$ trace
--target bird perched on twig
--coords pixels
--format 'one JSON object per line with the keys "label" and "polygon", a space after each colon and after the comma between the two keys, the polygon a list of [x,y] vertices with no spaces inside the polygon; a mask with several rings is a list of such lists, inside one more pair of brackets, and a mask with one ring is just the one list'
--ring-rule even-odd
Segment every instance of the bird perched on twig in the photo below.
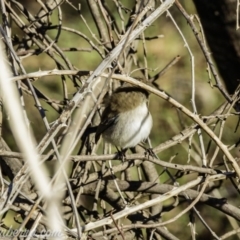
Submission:
{"label": "bird perched on twig", "polygon": [[150,113],[148,108],[149,98],[149,92],[137,86],[124,86],[118,88],[111,96],[107,101],[105,109],[102,114],[101,121],[100,125],[98,126],[95,138],[96,143],[99,139],[101,134],[104,140],[124,150],[134,147],[144,140],[148,138],[152,127],[152,117]]}

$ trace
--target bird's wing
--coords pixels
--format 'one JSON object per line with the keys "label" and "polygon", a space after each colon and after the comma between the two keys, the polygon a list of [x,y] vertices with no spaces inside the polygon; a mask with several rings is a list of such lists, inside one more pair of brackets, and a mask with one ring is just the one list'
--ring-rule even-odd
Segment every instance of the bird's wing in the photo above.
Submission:
{"label": "bird's wing", "polygon": [[115,124],[118,118],[118,115],[114,116],[106,118],[105,119],[105,120],[101,122],[97,129],[95,137],[95,143],[97,143],[102,133],[105,131],[114,124]]}

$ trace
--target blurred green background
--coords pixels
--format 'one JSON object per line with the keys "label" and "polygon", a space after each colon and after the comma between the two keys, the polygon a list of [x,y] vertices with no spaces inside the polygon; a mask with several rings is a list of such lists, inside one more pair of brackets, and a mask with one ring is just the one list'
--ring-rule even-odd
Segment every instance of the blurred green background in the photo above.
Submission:
{"label": "blurred green background", "polygon": [[[165,14],[149,27],[145,33],[145,37],[152,37],[158,35],[163,35],[164,37],[146,42],[148,67],[150,76],[154,75],[159,71],[171,60],[178,55],[182,58],[168,72],[156,81],[160,87],[182,104],[192,110],[191,101],[191,67],[190,56],[181,37],[169,17]],[[184,35],[194,56],[195,64],[196,94],[196,101],[198,113],[202,115],[209,114],[224,101],[218,90],[210,87],[206,62],[199,46],[189,26],[178,10],[173,5],[171,12]],[[155,96],[151,96],[150,107],[154,120],[154,126],[151,136],[154,146],[172,137],[182,129],[179,122],[176,109],[171,107],[166,101],[160,99]],[[89,52],[64,52],[65,55],[78,70],[93,70],[100,64],[101,59],[95,51]],[[36,80],[33,85],[53,99],[62,101],[62,85],[60,76],[49,76]],[[22,63],[28,73],[43,70],[51,70],[57,67],[55,63],[45,52],[40,54],[21,59]],[[63,25],[80,31],[92,39],[86,26],[77,12],[70,8],[67,3],[62,6]],[[46,131],[40,116],[34,105],[32,99],[26,95],[26,109],[30,112],[29,117],[37,142],[43,137]],[[77,35],[63,30],[62,31],[57,44],[62,48],[89,48],[89,44]],[[86,3],[83,1],[81,4],[81,12],[91,29],[96,35],[98,34]],[[231,134],[224,134],[229,144],[231,144],[237,140],[237,134],[231,130],[237,119],[233,117],[228,119],[225,129],[227,130],[229,126]],[[19,1],[24,3],[26,7],[33,15],[37,14],[40,8],[39,3],[32,1]],[[44,102],[43,103],[49,122],[55,121],[58,114]],[[190,1],[180,1],[190,14],[196,14],[194,4]],[[143,50],[141,41],[139,41],[137,57],[142,67],[144,67]],[[67,79],[69,99],[71,99],[76,90],[71,81]],[[52,25],[56,25],[58,21],[57,11],[54,11],[51,18]],[[17,34],[21,39],[22,31],[13,24],[13,35]],[[53,40],[56,36],[57,30],[48,30],[47,33]],[[7,126],[7,120],[4,123],[4,136],[11,135]],[[16,151],[16,147],[9,137],[8,142],[12,149]],[[131,8],[131,1],[122,1],[125,6]],[[187,117],[183,116],[185,126],[191,123]],[[116,9],[113,4],[109,4],[112,8],[113,15],[117,15]],[[134,71],[133,76],[143,76],[139,71]],[[78,1],[72,1],[73,5],[77,5]],[[129,12],[125,16],[125,20],[128,20]],[[139,67],[133,66],[133,70]]]}
{"label": "blurred green background", "polygon": [[[185,106],[192,110],[191,101],[191,68],[190,56],[180,35],[169,18],[164,14],[145,31],[145,37],[152,37],[158,35],[163,35],[164,37],[146,42],[148,67],[150,76],[154,75],[160,70],[171,60],[178,55],[182,58],[156,82],[164,90]],[[210,87],[207,70],[207,64],[196,40],[189,26],[178,10],[173,5],[171,12],[184,35],[194,56],[195,64],[196,88],[196,103],[199,114],[206,115],[210,113],[225,100],[217,90]],[[155,96],[151,96],[150,107],[154,120],[154,128],[151,134],[153,146],[168,139],[181,130],[175,108],[173,108],[166,102],[160,99]],[[101,59],[95,51],[89,52],[64,52],[65,55],[78,70],[93,70],[100,64]],[[53,99],[62,100],[62,85],[60,76],[48,76],[35,81],[34,85]],[[28,73],[43,70],[51,70],[57,67],[55,62],[44,53],[22,59],[22,63]],[[77,13],[65,3],[62,8],[63,25],[80,31],[91,38],[88,29]],[[38,142],[46,132],[39,114],[32,101],[32,99],[26,96],[27,109],[30,109],[29,119]],[[89,48],[89,44],[84,40],[75,34],[62,30],[60,37],[57,44],[62,48]],[[97,35],[97,30],[84,0],[81,4],[81,12],[94,33]],[[31,1],[18,1],[25,5],[28,10],[35,16],[40,8],[38,3]],[[54,121],[58,114],[54,111],[44,102],[43,102],[49,122]],[[196,14],[194,4],[190,1],[180,1],[189,13]],[[144,65],[142,42],[139,41],[137,57],[142,68]],[[71,81],[67,79],[70,100],[76,91]],[[22,32],[13,23],[13,35],[16,34],[22,38]],[[54,11],[51,18],[52,25],[57,24],[57,12]],[[47,34],[53,38],[56,36],[57,30],[48,30]],[[5,121],[4,135],[6,136],[10,133],[7,127],[7,122]],[[131,1],[122,1],[125,6],[131,8]],[[134,72],[133,76],[142,76],[139,70]],[[15,143],[9,141],[10,146],[14,149],[16,149]],[[232,141],[237,140],[234,133],[230,136]],[[191,123],[187,118],[183,118],[186,125]],[[113,6],[113,14],[117,15],[116,9]],[[73,4],[77,5],[78,1],[72,1]],[[129,14],[125,14],[126,20]],[[139,67],[133,66],[133,70]]]}
{"label": "blurred green background", "polygon": [[[153,25],[149,27],[145,33],[145,37],[152,37],[158,35],[163,35],[164,37],[146,42],[148,67],[150,76],[153,76],[175,57],[179,55],[181,59],[157,81],[158,85],[169,94],[182,104],[192,110],[191,99],[191,65],[190,56],[179,33],[170,19],[164,13]],[[196,92],[196,103],[199,114],[204,116],[209,114],[224,102],[224,99],[218,90],[210,86],[207,70],[207,65],[201,50],[191,30],[186,21],[177,9],[173,6],[170,11],[184,35],[194,56],[195,64]],[[153,116],[154,122],[153,128],[150,137],[153,147],[170,139],[175,135],[181,132],[183,128],[179,120],[179,116],[184,126],[188,126],[193,122],[183,114],[178,115],[177,110],[167,102],[155,96],[151,96],[150,103],[150,110]],[[95,51],[87,52],[64,52],[66,56],[77,69],[93,71],[100,64],[101,59]],[[33,83],[37,88],[53,99],[62,101],[63,92],[61,80],[61,76],[52,76],[39,79]],[[39,55],[32,56],[22,59],[22,63],[28,73],[35,72],[41,70],[51,70],[57,67],[52,59],[44,52]],[[38,143],[46,133],[46,130],[40,115],[37,110],[31,97],[24,95],[27,110],[30,123]],[[85,24],[77,12],[70,8],[67,3],[62,6],[63,25],[80,31],[93,40]],[[163,160],[169,161],[172,156],[176,155],[173,161],[177,163],[187,164],[188,158],[188,139],[186,141],[160,153],[159,157]],[[89,48],[89,44],[77,35],[62,30],[57,45],[62,48]],[[234,132],[238,120],[236,116],[232,116],[227,119],[224,129],[223,142],[227,145],[232,145],[239,140],[239,131]],[[13,151],[18,151],[9,128],[6,112],[3,125],[3,136]],[[81,12],[94,34],[98,35],[95,25],[85,1],[81,1]],[[40,7],[37,1],[18,1],[24,4],[29,11],[35,16],[38,12]],[[206,216],[209,223],[219,234],[225,232],[228,227]],[[56,112],[44,102],[42,102],[49,122],[53,122],[58,116]],[[192,14],[197,14],[192,1],[186,0],[181,2],[187,11]],[[137,57],[142,67],[144,66],[143,49],[141,40],[139,41]],[[177,234],[180,239],[186,239],[184,231],[180,227],[177,231],[175,225],[168,226],[171,231],[173,227],[175,235],[179,230]],[[67,79],[69,93],[68,97],[71,99],[76,90],[71,80]],[[191,164],[195,165],[194,161],[200,161],[199,155],[193,153],[199,150],[197,147],[192,149]],[[21,30],[13,23],[13,30],[12,35],[18,35],[19,38],[23,37]],[[54,11],[51,18],[52,25],[58,24],[58,18],[57,11]],[[57,30],[48,30],[47,34],[53,38],[57,35]],[[203,213],[211,217],[211,208],[204,207]],[[113,3],[109,2],[113,15],[118,16]],[[127,7],[132,8],[132,1],[120,1]],[[206,148],[209,139],[204,132],[203,135]],[[134,71],[133,76],[142,76],[140,71]],[[239,150],[234,148],[233,152],[235,156],[239,156]],[[183,221],[183,225],[189,223],[184,214]],[[193,141],[199,144],[198,136],[194,136]],[[203,227],[200,223],[197,233],[200,233]],[[164,182],[168,176],[162,176],[160,181]],[[210,158],[213,152],[214,148],[212,148],[208,156]],[[129,13],[125,13],[125,20],[128,20]],[[71,1],[76,7],[79,1]],[[177,214],[177,209],[170,214]],[[133,65],[133,70],[139,67]],[[223,158],[219,158],[220,163]],[[231,189],[226,189],[226,191],[231,191]]]}

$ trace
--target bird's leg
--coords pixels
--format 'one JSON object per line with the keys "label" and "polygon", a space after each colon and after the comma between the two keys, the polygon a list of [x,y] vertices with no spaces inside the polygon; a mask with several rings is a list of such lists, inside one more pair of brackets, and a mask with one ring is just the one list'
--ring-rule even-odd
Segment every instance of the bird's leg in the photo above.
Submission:
{"label": "bird's leg", "polygon": [[138,144],[145,150],[145,154],[144,152],[145,156],[157,157],[156,156],[156,154],[154,152],[152,147],[147,148],[147,147],[144,146],[144,143],[140,143],[142,144]]}
{"label": "bird's leg", "polygon": [[123,161],[126,159],[126,155],[127,149],[122,149],[122,147],[120,151],[116,146],[117,152],[117,157],[116,155],[117,159],[119,159]]}
{"label": "bird's leg", "polygon": [[153,148],[149,147],[150,148],[145,148],[145,154],[146,156],[150,156],[154,158],[155,156],[156,158],[156,155],[153,150]]}

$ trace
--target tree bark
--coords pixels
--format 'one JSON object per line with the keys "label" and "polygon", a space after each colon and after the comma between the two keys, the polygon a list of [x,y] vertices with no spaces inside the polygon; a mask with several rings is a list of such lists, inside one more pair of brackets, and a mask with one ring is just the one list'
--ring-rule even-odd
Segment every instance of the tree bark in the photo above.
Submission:
{"label": "tree bark", "polygon": [[204,30],[205,36],[211,51],[213,57],[227,89],[230,94],[234,93],[235,90],[239,83],[240,75],[240,47],[239,43],[240,37],[240,30],[236,30],[236,10],[237,4],[235,1],[225,0],[194,0],[195,5],[199,15]]}

